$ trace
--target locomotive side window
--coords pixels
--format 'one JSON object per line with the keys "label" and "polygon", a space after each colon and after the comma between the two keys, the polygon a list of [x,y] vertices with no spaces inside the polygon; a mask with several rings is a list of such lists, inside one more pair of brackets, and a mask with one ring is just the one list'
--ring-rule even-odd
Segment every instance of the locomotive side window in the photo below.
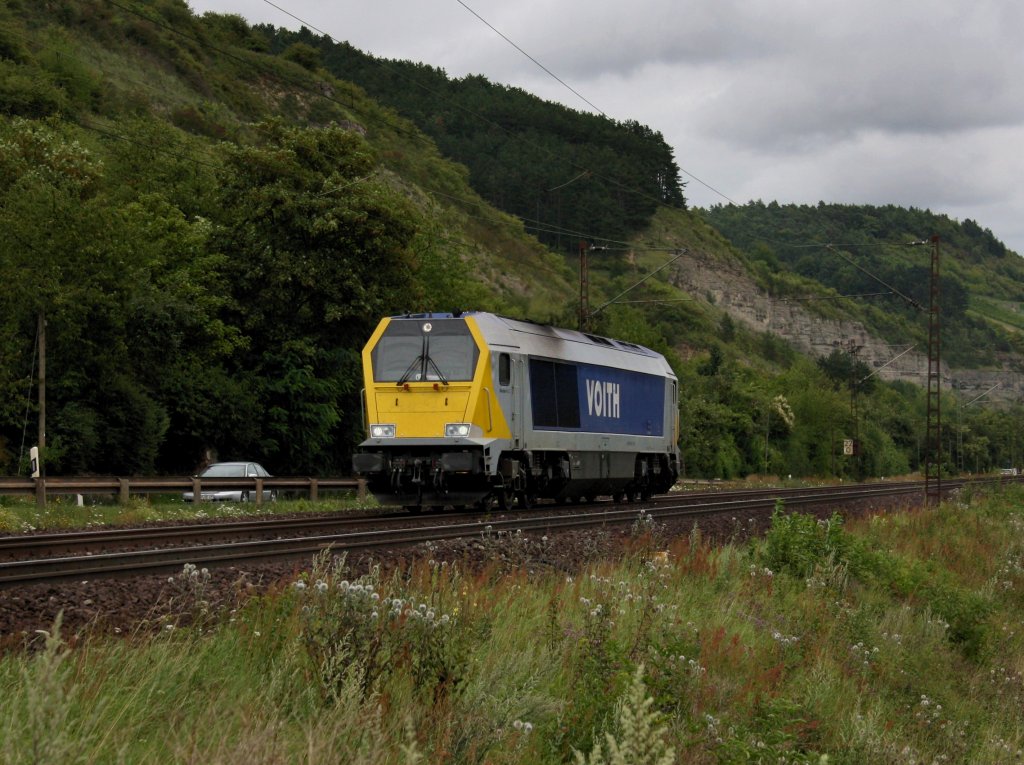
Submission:
{"label": "locomotive side window", "polygon": [[511,362],[510,355],[506,353],[501,353],[499,356],[499,386],[509,386],[511,382]]}
{"label": "locomotive side window", "polygon": [[577,369],[574,365],[534,359],[530,359],[529,365],[533,423],[535,427],[562,428],[580,428],[579,396],[577,378]]}
{"label": "locomotive side window", "polygon": [[480,353],[464,320],[460,319],[434,319],[429,321],[421,320],[396,320],[391,322],[371,353],[374,382],[441,381],[472,381]]}

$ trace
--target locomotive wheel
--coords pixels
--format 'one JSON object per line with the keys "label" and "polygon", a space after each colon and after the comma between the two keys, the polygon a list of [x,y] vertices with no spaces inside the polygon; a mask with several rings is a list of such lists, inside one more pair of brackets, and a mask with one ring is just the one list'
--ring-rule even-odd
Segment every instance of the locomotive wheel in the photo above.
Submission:
{"label": "locomotive wheel", "polygon": [[537,498],[525,491],[521,491],[516,493],[519,508],[525,510],[531,509]]}
{"label": "locomotive wheel", "polygon": [[407,505],[403,508],[411,514],[416,515],[420,513],[422,509],[420,505]]}
{"label": "locomotive wheel", "polygon": [[505,489],[500,489],[495,492],[498,508],[502,512],[508,512],[513,504],[513,494],[511,490]]}

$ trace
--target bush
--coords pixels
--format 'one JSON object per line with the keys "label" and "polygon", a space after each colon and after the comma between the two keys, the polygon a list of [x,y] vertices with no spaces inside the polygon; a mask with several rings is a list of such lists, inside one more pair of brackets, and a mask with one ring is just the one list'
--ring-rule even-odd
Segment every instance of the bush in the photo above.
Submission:
{"label": "bush", "polygon": [[29,118],[42,118],[60,111],[66,106],[66,96],[56,85],[53,76],[32,67],[20,65],[12,61],[0,60],[0,109],[4,114]]}
{"label": "bush", "polygon": [[773,514],[770,528],[766,534],[763,561],[766,566],[774,571],[784,571],[802,578],[810,576],[819,565],[845,557],[845,549],[848,545],[848,539],[842,530],[842,518],[836,513],[828,521],[820,521],[809,515],[793,513],[785,514],[780,501]]}
{"label": "bush", "polygon": [[341,698],[348,688],[358,687],[364,698],[382,689],[392,676],[403,674],[410,678],[416,690],[429,698],[449,693],[463,682],[467,670],[468,634],[456,613],[444,613],[434,598],[428,603],[406,592],[388,595],[379,584],[376,571],[351,581],[344,578],[344,557],[331,566],[323,555],[314,566],[309,578],[295,583],[295,592],[303,600],[301,641],[318,674],[325,698],[332,700]]}

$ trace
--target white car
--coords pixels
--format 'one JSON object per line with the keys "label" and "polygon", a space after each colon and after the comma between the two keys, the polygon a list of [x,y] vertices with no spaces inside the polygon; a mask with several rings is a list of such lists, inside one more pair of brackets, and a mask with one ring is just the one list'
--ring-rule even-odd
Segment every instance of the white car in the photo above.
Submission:
{"label": "white car", "polygon": [[[215,462],[207,467],[197,476],[201,479],[214,478],[268,478],[273,477],[258,462]],[[203,486],[201,497],[202,501],[223,501],[246,502],[250,501],[252,491],[244,489],[210,490]],[[263,501],[276,501],[277,497],[276,491],[263,489]],[[182,496],[183,501],[192,502],[194,498],[193,492],[184,492]]]}

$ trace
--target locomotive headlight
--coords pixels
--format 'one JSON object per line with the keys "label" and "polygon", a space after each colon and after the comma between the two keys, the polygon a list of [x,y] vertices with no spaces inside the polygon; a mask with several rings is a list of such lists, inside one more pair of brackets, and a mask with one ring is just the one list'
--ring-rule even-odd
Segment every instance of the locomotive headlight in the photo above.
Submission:
{"label": "locomotive headlight", "polygon": [[454,438],[470,436],[471,427],[469,423],[449,423],[445,425],[445,437]]}
{"label": "locomotive headlight", "polygon": [[396,434],[396,428],[395,424],[372,424],[370,427],[370,436],[373,438],[394,438]]}

